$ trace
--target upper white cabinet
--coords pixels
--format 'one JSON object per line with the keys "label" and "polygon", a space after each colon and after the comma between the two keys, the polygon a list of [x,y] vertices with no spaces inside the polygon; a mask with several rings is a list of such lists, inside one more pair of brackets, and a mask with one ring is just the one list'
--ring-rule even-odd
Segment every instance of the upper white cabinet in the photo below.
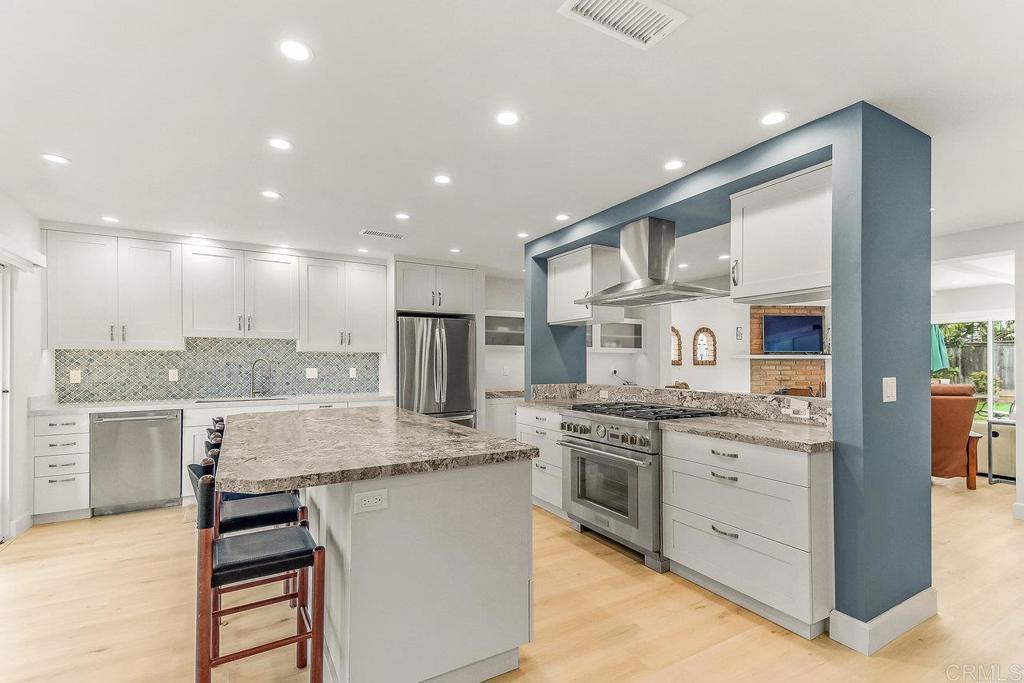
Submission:
{"label": "upper white cabinet", "polygon": [[47,231],[46,243],[48,264],[46,272],[47,300],[47,323],[48,345],[53,348],[113,349],[121,342],[117,332],[118,314],[117,262],[118,258],[117,239],[113,237],[56,231]]}
{"label": "upper white cabinet", "polygon": [[471,269],[400,261],[396,262],[396,297],[398,310],[455,313],[474,313],[474,281],[475,271]]}
{"label": "upper white cabinet", "polygon": [[298,339],[298,283],[299,277],[298,258],[293,256],[255,252],[245,252],[245,336],[251,338]]}
{"label": "upper white cabinet", "polygon": [[832,234],[832,190],[831,163],[790,175],[731,196],[731,292],[733,299],[740,302],[791,303],[830,298]]}
{"label": "upper white cabinet", "polygon": [[181,306],[181,249],[179,244],[47,230],[47,248],[49,263],[47,271],[47,305],[48,343],[51,348],[113,349],[183,349]]}
{"label": "upper white cabinet", "polygon": [[598,322],[622,320],[624,314],[622,307],[595,306],[576,304],[575,300],[584,298],[619,282],[619,250],[610,247],[589,245],[548,259],[548,278],[547,307],[549,324],[588,324]]}
{"label": "upper white cabinet", "polygon": [[304,351],[353,352],[384,352],[386,333],[386,268],[380,265],[307,258],[300,258],[299,263],[299,304],[300,308],[298,350]]}
{"label": "upper white cabinet", "polygon": [[244,270],[245,254],[241,251],[216,247],[188,245],[184,247],[183,266],[183,315],[184,337],[244,337],[244,295],[245,289]]}
{"label": "upper white cabinet", "polygon": [[182,269],[180,244],[118,238],[118,307],[120,326],[120,340],[123,347],[138,349],[171,349],[184,347],[182,328]]}

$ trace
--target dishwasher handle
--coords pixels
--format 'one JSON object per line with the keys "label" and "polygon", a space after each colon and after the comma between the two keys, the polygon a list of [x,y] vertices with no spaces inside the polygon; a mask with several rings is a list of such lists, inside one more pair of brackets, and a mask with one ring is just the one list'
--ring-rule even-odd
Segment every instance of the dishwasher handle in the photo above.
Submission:
{"label": "dishwasher handle", "polygon": [[116,417],[98,417],[94,418],[94,422],[99,423],[128,422],[137,421],[168,420],[175,420],[179,417],[175,414],[166,414],[164,415],[142,416]]}

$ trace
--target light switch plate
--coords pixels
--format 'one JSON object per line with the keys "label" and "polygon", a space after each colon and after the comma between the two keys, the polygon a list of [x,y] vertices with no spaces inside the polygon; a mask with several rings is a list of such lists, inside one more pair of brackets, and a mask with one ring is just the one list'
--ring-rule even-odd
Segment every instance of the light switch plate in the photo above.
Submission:
{"label": "light switch plate", "polygon": [[305,368],[305,377],[308,379],[318,379],[318,368]]}
{"label": "light switch plate", "polygon": [[71,369],[69,375],[69,382],[72,384],[80,384],[82,380],[82,374],[81,370],[77,369]]}
{"label": "light switch plate", "polygon": [[178,382],[179,378],[178,369],[174,368],[168,370],[168,382]]}
{"label": "light switch plate", "polygon": [[737,326],[739,327],[736,327],[736,340],[742,340],[743,338],[743,329],[741,326]]}
{"label": "light switch plate", "polygon": [[883,403],[894,402],[897,400],[897,382],[895,377],[882,377],[882,399]]}
{"label": "light switch plate", "polygon": [[357,369],[355,368],[349,368],[349,378],[357,378],[358,374],[357,373]]}
{"label": "light switch plate", "polygon": [[607,399],[609,395],[608,391],[606,390],[601,390],[599,393],[599,397],[603,399]]}

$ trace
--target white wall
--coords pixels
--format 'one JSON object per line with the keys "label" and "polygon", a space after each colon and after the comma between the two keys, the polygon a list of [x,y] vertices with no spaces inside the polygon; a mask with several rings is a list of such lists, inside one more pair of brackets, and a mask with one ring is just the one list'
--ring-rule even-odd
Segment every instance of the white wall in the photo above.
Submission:
{"label": "white wall", "polygon": [[1015,294],[1013,285],[1003,284],[944,290],[935,292],[932,296],[932,323],[969,322],[985,320],[999,320],[1014,319]]}
{"label": "white wall", "polygon": [[[11,451],[12,475],[10,528],[5,533],[13,536],[27,528],[31,523],[32,497],[32,442],[28,427],[27,403],[30,396],[52,391],[52,364],[42,350],[42,271],[38,269],[29,272],[13,269],[11,356]],[[41,252],[41,237],[38,218],[0,192],[0,237],[5,247],[14,251]]]}
{"label": "white wall", "polygon": [[486,310],[524,311],[524,286],[522,280],[487,276],[485,282],[485,306]]}
{"label": "white wall", "polygon": [[[486,348],[484,352],[484,385],[486,390],[520,390],[524,388],[525,366],[525,352],[523,348],[498,349]],[[488,276],[485,280],[485,308],[489,311],[524,311],[524,289],[522,280],[493,277]]]}
{"label": "white wall", "polygon": [[[670,380],[687,382],[692,389],[737,392],[750,392],[750,360],[733,358],[737,355],[749,354],[749,305],[733,303],[730,299],[724,298],[671,304],[671,324],[678,329],[682,338],[683,364],[679,366],[671,366]],[[694,366],[692,362],[694,332],[701,327],[708,327],[714,331],[718,346],[717,364],[713,366]],[[742,339],[736,340],[736,327],[742,328]]]}

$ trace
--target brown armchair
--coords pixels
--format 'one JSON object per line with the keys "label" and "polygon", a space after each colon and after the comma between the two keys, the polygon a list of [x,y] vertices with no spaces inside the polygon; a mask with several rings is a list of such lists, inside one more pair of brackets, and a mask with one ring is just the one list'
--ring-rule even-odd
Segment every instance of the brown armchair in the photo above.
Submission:
{"label": "brown armchair", "polygon": [[976,489],[977,465],[977,446],[980,436],[971,430],[977,405],[973,385],[932,384],[931,389],[932,427],[932,476],[941,478],[966,477],[967,489]]}

